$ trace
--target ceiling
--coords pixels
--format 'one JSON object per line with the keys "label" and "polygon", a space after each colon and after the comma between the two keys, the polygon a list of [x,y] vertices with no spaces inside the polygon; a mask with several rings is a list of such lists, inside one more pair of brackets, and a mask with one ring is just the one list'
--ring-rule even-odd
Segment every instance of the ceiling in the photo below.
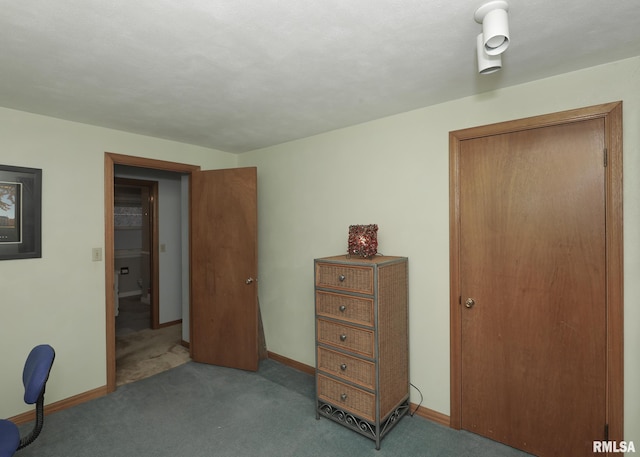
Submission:
{"label": "ceiling", "polygon": [[636,0],[508,0],[511,42],[503,58],[503,70],[490,75],[477,75],[475,40],[482,27],[474,21],[474,13],[484,0],[205,0],[0,0],[0,106],[90,124],[233,152],[240,153],[499,88],[640,55],[640,2]]}

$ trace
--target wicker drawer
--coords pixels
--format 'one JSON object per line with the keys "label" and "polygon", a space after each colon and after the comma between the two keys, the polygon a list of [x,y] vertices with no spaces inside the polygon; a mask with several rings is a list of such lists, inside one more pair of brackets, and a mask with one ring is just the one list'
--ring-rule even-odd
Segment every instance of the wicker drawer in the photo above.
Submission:
{"label": "wicker drawer", "polygon": [[314,259],[316,337],[316,418],[326,417],[375,441],[376,449],[380,449],[380,441],[409,410],[408,339],[408,258],[393,256],[376,256],[370,259],[350,257],[343,254],[329,257]]}
{"label": "wicker drawer", "polygon": [[366,388],[373,390],[375,389],[375,364],[371,362],[353,357],[318,346],[317,365],[318,369],[340,378],[354,382]]}
{"label": "wicker drawer", "polygon": [[374,332],[371,330],[362,329],[343,324],[331,322],[321,319],[317,319],[317,334],[318,342],[354,352],[372,358],[374,357]]}
{"label": "wicker drawer", "polygon": [[351,296],[323,291],[316,291],[316,314],[331,317],[370,326],[374,325],[373,299]]}
{"label": "wicker drawer", "polygon": [[347,410],[369,421],[375,421],[375,395],[321,375],[318,375],[318,396],[324,400],[342,409]]}
{"label": "wicker drawer", "polygon": [[365,294],[373,294],[373,271],[372,267],[362,266],[322,263],[317,263],[316,268],[316,287],[329,288],[357,292]]}

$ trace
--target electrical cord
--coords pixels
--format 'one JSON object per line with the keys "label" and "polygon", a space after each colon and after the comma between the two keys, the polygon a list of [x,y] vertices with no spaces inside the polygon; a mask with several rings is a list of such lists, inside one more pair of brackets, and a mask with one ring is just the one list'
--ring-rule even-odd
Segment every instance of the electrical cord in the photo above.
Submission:
{"label": "electrical cord", "polygon": [[421,392],[416,386],[411,383],[410,384],[411,388],[412,387],[419,393],[420,397],[420,401],[412,412],[410,410],[409,414],[412,418],[421,405],[423,401],[423,396]]}

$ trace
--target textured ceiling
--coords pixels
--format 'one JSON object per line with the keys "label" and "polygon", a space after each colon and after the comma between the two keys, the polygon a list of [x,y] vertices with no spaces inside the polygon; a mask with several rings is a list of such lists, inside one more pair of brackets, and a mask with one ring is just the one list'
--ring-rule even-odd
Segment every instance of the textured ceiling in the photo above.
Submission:
{"label": "textured ceiling", "polygon": [[0,106],[233,152],[243,152],[470,95],[617,60],[640,55],[640,2],[636,0],[509,0],[511,43],[503,58],[503,70],[491,75],[477,75],[474,39],[482,27],[474,21],[474,13],[483,0],[132,0],[0,0]]}

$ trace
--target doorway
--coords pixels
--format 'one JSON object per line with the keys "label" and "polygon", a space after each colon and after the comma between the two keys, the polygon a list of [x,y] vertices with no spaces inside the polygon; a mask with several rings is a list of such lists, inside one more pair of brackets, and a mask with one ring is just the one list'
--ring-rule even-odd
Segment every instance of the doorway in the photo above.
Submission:
{"label": "doorway", "polygon": [[465,429],[540,456],[580,456],[589,453],[594,440],[622,440],[623,403],[622,348],[622,185],[621,102],[450,133],[451,239],[451,423],[454,428]]}
{"label": "doorway", "polygon": [[[113,185],[115,165],[121,165],[179,173],[188,178],[188,202],[180,218],[189,221],[187,274],[190,341],[190,350],[193,355],[211,354],[211,347],[224,354],[230,367],[251,370],[257,369],[259,357],[259,314],[257,280],[257,167],[202,171],[196,166],[106,152],[105,157],[105,267],[107,392],[113,392],[116,387],[115,352],[114,278]],[[206,314],[209,323],[222,330],[218,332],[202,323],[204,332],[199,332],[194,339],[193,321]],[[229,269],[227,253],[233,253],[234,267]],[[214,358],[198,360],[205,363],[224,364]],[[211,233],[229,233],[233,236],[215,238]],[[199,254],[194,255],[194,244]],[[231,334],[226,329],[235,329]]]}
{"label": "doorway", "polygon": [[188,243],[180,238],[187,224],[181,217],[182,208],[187,200],[183,185],[183,176],[175,173],[117,165],[114,170],[114,239],[116,331],[116,386],[120,386],[140,380],[183,364],[190,360],[187,340],[188,323],[183,324],[184,307],[188,305],[188,300],[183,300],[187,289],[181,280],[186,266],[182,261]]}
{"label": "doorway", "polygon": [[[108,285],[115,285],[115,258],[113,254],[115,249],[114,236],[114,194],[115,166],[120,165],[150,170],[159,170],[184,174],[188,174],[199,168],[194,166],[109,153],[105,153],[105,263],[106,303],[106,354],[107,376],[107,392],[113,392],[117,387],[116,352],[115,303],[114,288]],[[152,281],[151,288],[151,302],[157,301],[159,297],[159,290],[158,281]],[[159,265],[156,256],[152,263],[150,278],[159,277]],[[151,252],[159,252],[157,230],[151,236],[155,245]],[[154,307],[159,316],[159,303]]]}

